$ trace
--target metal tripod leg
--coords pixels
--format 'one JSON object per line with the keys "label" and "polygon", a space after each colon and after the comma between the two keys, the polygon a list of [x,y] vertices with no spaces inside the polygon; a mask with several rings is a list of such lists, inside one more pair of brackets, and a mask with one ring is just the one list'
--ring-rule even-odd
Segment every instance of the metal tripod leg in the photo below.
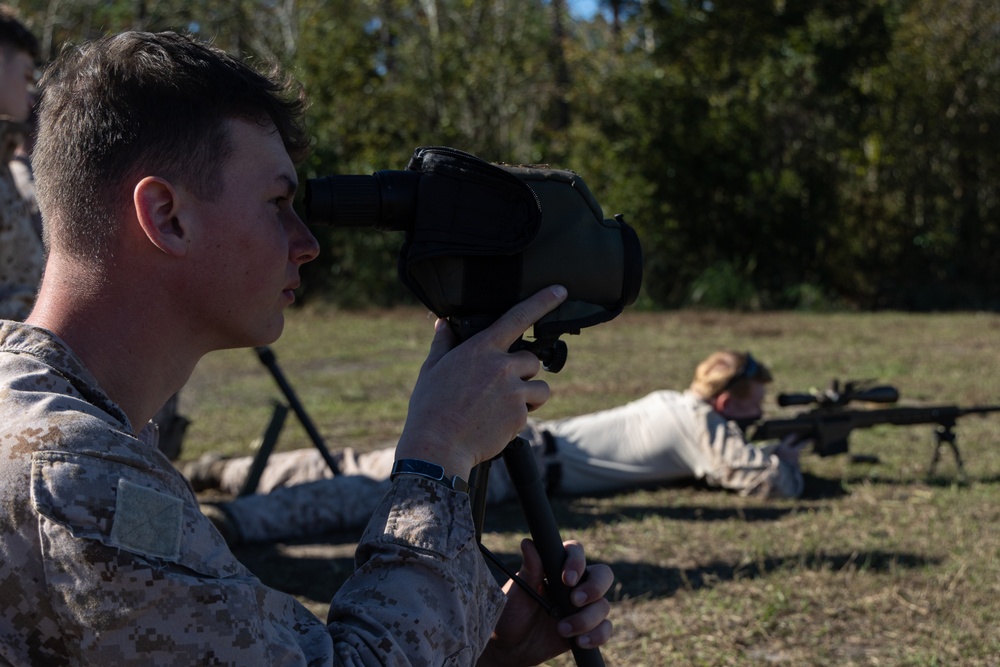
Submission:
{"label": "metal tripod leg", "polygon": [[288,412],[288,407],[281,403],[276,401],[272,415],[260,444],[256,452],[247,476],[237,496],[245,496],[255,493],[267,461],[275,446]]}
{"label": "metal tripod leg", "polygon": [[[560,617],[565,617],[576,611],[569,598],[570,590],[562,581],[562,570],[567,555],[529,443],[524,438],[518,437],[508,443],[502,454],[509,475],[529,526],[529,531],[542,561],[548,597]],[[488,461],[475,467],[470,476],[470,488],[472,492],[472,511],[477,540],[481,540],[490,465]],[[459,340],[463,341],[490,325],[494,319],[474,318],[450,318],[449,323]],[[573,642],[571,648],[577,667],[605,667],[599,648],[582,649]],[[553,366],[547,370],[558,371],[565,360],[564,344],[563,349],[556,352]],[[522,348],[532,350],[545,365],[547,361],[540,349]]]}
{"label": "metal tripod leg", "polygon": [[[566,557],[565,548],[529,443],[523,438],[518,437],[507,445],[503,453],[503,459],[525,515],[531,535],[542,561],[548,595],[562,618],[571,614],[577,610],[570,601],[570,588],[563,583],[561,576]],[[572,650],[576,664],[580,667],[603,667],[604,661],[599,649],[584,649],[573,643]]]}
{"label": "metal tripod leg", "polygon": [[254,348],[261,362],[268,368],[292,409],[306,431],[313,444],[319,451],[322,457],[335,476],[341,474],[338,464],[329,451],[322,437],[309,417],[294,391],[277,364],[274,352],[267,346]]}

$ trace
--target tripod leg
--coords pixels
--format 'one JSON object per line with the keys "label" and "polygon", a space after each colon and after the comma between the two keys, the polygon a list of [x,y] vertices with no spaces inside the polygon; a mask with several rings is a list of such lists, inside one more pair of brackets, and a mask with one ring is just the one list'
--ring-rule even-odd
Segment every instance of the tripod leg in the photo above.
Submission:
{"label": "tripod leg", "polygon": [[[569,598],[570,590],[563,582],[561,576],[566,556],[564,546],[533,455],[528,441],[518,437],[504,449],[503,458],[529,526],[529,530],[542,561],[548,595],[562,617],[568,616],[576,610]],[[599,649],[585,649],[573,644],[572,651],[578,667],[603,667],[604,661]]]}
{"label": "tripod leg", "polygon": [[277,363],[275,353],[268,346],[254,348],[260,360],[268,369],[311,440],[335,476],[341,474],[338,464],[331,454],[324,441],[287,380]]}
{"label": "tripod leg", "polygon": [[246,496],[255,492],[268,459],[274,448],[288,413],[288,408],[283,404],[275,401],[272,415],[253,460],[249,471],[237,496]]}

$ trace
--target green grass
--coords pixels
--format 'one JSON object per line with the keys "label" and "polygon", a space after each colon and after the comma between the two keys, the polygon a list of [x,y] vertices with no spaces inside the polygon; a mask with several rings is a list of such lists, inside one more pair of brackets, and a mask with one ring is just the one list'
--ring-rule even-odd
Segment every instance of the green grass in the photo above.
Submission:
{"label": "green grass", "polygon": [[[951,456],[946,455],[934,480],[925,478],[932,451],[932,426],[880,427],[852,434],[851,452],[878,454],[879,464],[851,464],[847,457],[802,457],[812,483],[805,499],[790,501],[761,501],[691,486],[643,490],[602,497],[558,500],[552,503],[564,537],[583,540],[591,559],[609,563],[617,575],[612,591],[615,638],[603,651],[608,665],[1000,665],[1000,502],[1000,416],[963,418],[956,431],[970,483],[956,484]],[[570,359],[562,373],[546,375],[554,394],[537,416],[550,419],[616,405],[658,388],[685,388],[696,362],[717,348],[748,349],[772,368],[776,378],[771,394],[826,386],[833,379],[872,379],[898,386],[904,404],[1000,404],[1000,377],[996,352],[1000,316],[989,314],[851,314],[672,312],[630,314],[567,338]],[[403,423],[408,395],[431,338],[432,320],[417,309],[362,312],[306,309],[290,312],[284,337],[273,346],[282,368],[330,446],[374,447],[392,441]],[[182,412],[194,419],[185,444],[185,459],[209,450],[244,453],[263,431],[280,391],[252,351],[217,352],[204,360],[181,395]],[[319,614],[350,568],[351,534],[308,544],[274,545],[263,550],[237,552],[266,580],[291,592]],[[524,530],[521,508],[513,504],[488,511],[484,544],[513,562]],[[278,445],[284,449],[309,446],[304,430],[290,417]],[[768,402],[767,414],[792,413]],[[573,665],[567,656],[553,664]]]}

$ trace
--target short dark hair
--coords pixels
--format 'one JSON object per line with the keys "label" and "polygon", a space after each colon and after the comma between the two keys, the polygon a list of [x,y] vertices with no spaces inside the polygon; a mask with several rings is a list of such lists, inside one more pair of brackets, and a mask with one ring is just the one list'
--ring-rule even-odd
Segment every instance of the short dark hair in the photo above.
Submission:
{"label": "short dark hair", "polygon": [[135,182],[153,173],[191,188],[197,196],[208,201],[218,194],[220,168],[232,150],[227,130],[229,120],[246,120],[275,128],[294,162],[302,159],[309,143],[302,125],[303,101],[289,79],[279,76],[276,69],[266,75],[219,49],[175,33],[127,32],[104,38],[78,48],[66,48],[47,69],[40,84],[39,132],[33,159],[40,207],[45,219],[46,242],[78,257],[106,258],[118,229],[113,222],[130,200]]}
{"label": "short dark hair", "polygon": [[31,56],[36,62],[40,57],[40,46],[37,38],[17,17],[15,11],[7,5],[0,3],[0,48],[6,52],[12,48],[23,51]]}

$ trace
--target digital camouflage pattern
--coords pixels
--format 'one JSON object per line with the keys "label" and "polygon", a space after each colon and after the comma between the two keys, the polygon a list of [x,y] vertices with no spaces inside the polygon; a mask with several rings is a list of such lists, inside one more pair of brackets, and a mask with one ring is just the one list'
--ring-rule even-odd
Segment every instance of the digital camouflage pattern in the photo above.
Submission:
{"label": "digital camouflage pattern", "polygon": [[9,166],[22,126],[8,121],[0,121],[0,319],[24,320],[32,308],[44,267],[44,249],[30,204],[24,197],[18,187]]}
{"label": "digital camouflage pattern", "polygon": [[357,570],[332,601],[326,624],[291,597],[265,586],[237,561],[211,523],[201,514],[190,486],[156,447],[148,427],[136,437],[124,413],[105,395],[76,356],[49,332],[12,321],[0,323],[0,636],[0,664],[26,666],[145,664],[154,665],[472,665],[485,646],[503,605],[504,597],[477,550],[468,496],[411,475],[395,482],[378,506],[357,548]]}

